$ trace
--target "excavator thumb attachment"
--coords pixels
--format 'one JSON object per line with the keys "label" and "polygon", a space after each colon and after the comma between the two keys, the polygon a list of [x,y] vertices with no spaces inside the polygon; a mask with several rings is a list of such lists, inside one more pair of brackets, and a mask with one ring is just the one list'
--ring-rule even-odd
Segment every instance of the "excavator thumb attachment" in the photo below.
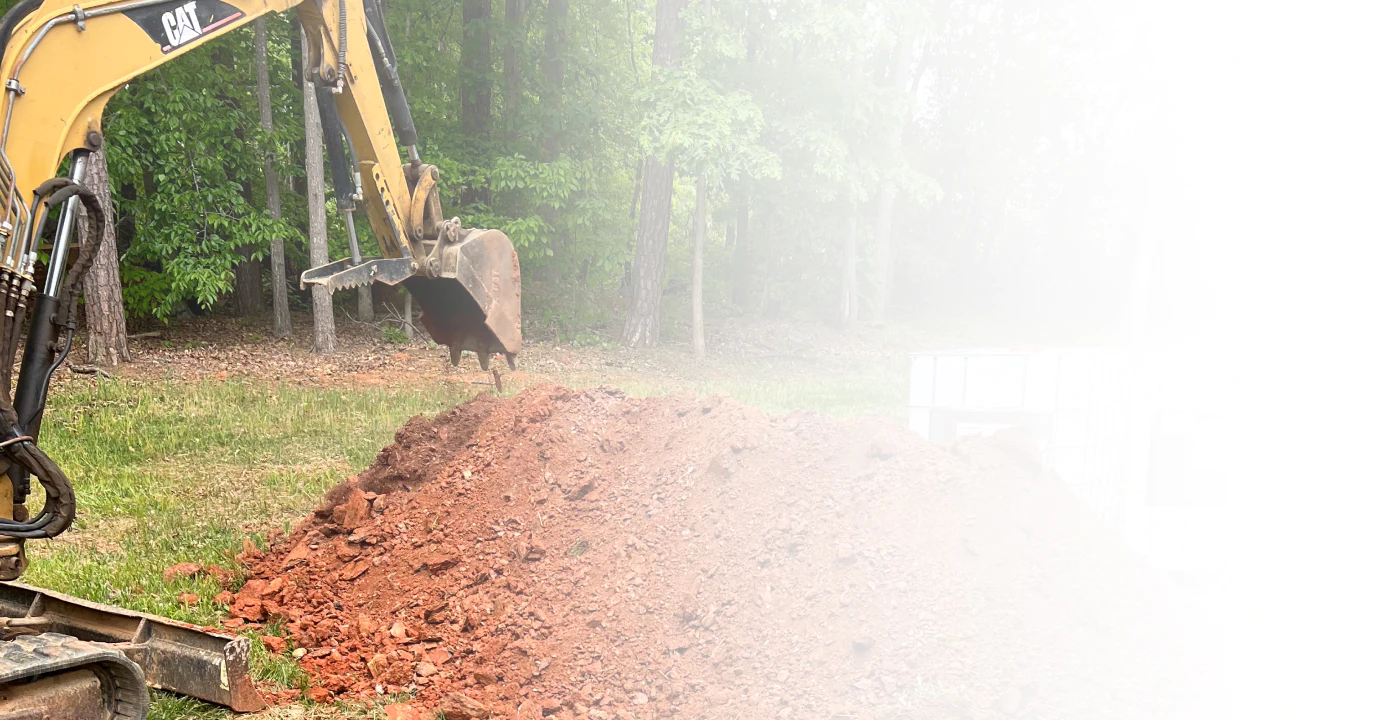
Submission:
{"label": "excavator thumb attachment", "polygon": [[[6,638],[36,636],[51,645],[64,637],[81,642],[58,642],[63,646],[92,647],[92,651],[113,651],[137,665],[148,686],[226,706],[238,712],[252,712],[264,709],[267,705],[254,686],[249,673],[249,640],[165,618],[94,603],[17,583],[0,583],[0,629]],[[33,670],[45,671],[43,663],[51,661],[52,652],[41,649],[30,659],[20,658],[14,647],[10,647],[7,663],[33,666]],[[12,669],[16,677],[36,677],[22,668]],[[111,658],[92,652],[93,659],[109,662]]]}
{"label": "excavator thumb attachment", "polygon": [[520,261],[508,237],[498,230],[463,229],[457,219],[443,222],[436,240],[423,243],[429,252],[424,261],[411,258],[372,259],[356,264],[347,259],[309,270],[302,275],[302,287],[319,284],[331,292],[377,282],[392,286],[403,284],[422,308],[421,323],[436,343],[450,348],[452,363],[457,364],[463,351],[475,352],[483,369],[488,370],[491,353],[502,353],[512,368],[522,345]]}

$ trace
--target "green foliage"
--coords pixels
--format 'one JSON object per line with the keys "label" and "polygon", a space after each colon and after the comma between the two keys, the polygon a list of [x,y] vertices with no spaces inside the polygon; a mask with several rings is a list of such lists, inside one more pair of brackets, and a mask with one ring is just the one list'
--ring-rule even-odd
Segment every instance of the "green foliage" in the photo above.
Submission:
{"label": "green foliage", "polygon": [[[1049,171],[1093,156],[1070,140],[1093,123],[1041,88],[1067,75],[1058,33],[1076,1],[1058,0],[1047,10],[907,0],[721,0],[683,3],[679,61],[668,67],[652,66],[656,0],[571,3],[562,43],[553,43],[549,3],[529,1],[521,24],[503,17],[505,3],[492,3],[493,17],[465,28],[460,3],[390,0],[385,12],[426,161],[440,167],[442,206],[468,226],[499,228],[512,238],[530,288],[529,308],[548,300],[561,314],[604,322],[617,315],[636,231],[640,169],[647,156],[673,162],[682,185],[705,177],[710,184],[706,303],[718,315],[740,312],[831,318],[841,249],[837,233],[819,231],[858,221],[862,283],[884,272],[918,272],[930,287],[938,268],[971,268],[984,257],[993,226],[1007,238],[1002,257],[1011,273],[1027,272],[1040,244],[1066,227],[1067,205],[1087,194],[1068,191]],[[110,103],[105,120],[119,213],[130,220],[121,243],[129,313],[168,319],[189,302],[210,309],[230,291],[235,263],[263,255],[272,236],[286,240],[289,274],[305,268],[306,202],[294,180],[303,176],[302,97],[293,74],[296,29],[289,15],[269,18],[269,64],[276,130],[259,131],[251,29],[238,30],[135,80]],[[670,233],[666,313],[673,320],[687,315],[692,193],[680,187]],[[876,262],[876,201],[897,191],[895,268]],[[463,89],[484,89],[492,95],[492,122],[473,134],[462,129]],[[264,214],[262,159],[270,151],[283,183],[283,220],[273,221]],[[464,47],[488,34],[493,60],[486,73],[464,67]],[[328,202],[331,257],[348,254],[343,218]],[[378,250],[362,211],[355,220],[365,255]],[[940,222],[947,243],[913,229],[921,222]],[[569,302],[588,303],[588,314],[562,307]]]}
{"label": "green foliage", "polygon": [[[188,300],[208,309],[232,287],[233,266],[245,256],[260,258],[267,252],[268,239],[276,234],[297,245],[301,235],[290,221],[271,219],[262,207],[262,150],[271,149],[282,159],[293,133],[286,121],[271,136],[261,132],[254,95],[255,73],[251,33],[241,31],[216,40],[181,59],[139,77],[113,99],[106,111],[104,124],[117,212],[132,219],[136,232],[122,258],[128,312],[167,320]],[[288,68],[289,43],[284,42],[285,22],[276,23],[272,59],[279,75]],[[290,108],[280,101],[287,95],[278,90],[280,113],[287,118]]]}
{"label": "green foliage", "polygon": [[765,123],[760,107],[750,93],[740,89],[724,93],[712,82],[693,70],[674,68],[657,73],[653,84],[640,94],[640,99],[648,106],[643,122],[642,150],[648,155],[673,160],[690,176],[706,175],[720,181],[735,181],[743,177],[779,179],[781,175],[780,158],[759,143]]}

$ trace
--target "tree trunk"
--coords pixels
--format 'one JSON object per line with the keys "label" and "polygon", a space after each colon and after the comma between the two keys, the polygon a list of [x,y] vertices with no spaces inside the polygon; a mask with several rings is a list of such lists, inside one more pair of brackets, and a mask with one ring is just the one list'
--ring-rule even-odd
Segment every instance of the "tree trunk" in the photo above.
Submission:
{"label": "tree trunk", "polygon": [[[100,149],[91,155],[84,183],[96,192],[105,217],[104,232],[95,258],[84,279],[82,289],[85,299],[88,339],[87,346],[89,363],[111,367],[130,360],[119,270],[119,261],[106,155],[104,149]],[[94,236],[94,222],[87,217],[84,207],[78,205],[81,210],[80,237],[84,252],[97,240]]]}
{"label": "tree trunk", "polygon": [[247,247],[242,247],[238,250],[243,258],[234,268],[234,313],[241,318],[257,314],[264,309],[262,286],[262,262],[251,256],[252,250]]}
{"label": "tree trunk", "polygon": [[702,359],[705,355],[704,321],[703,312],[703,260],[707,228],[707,201],[708,189],[706,176],[702,175],[698,178],[696,189],[696,207],[694,221],[694,244],[692,270],[692,342],[695,359]]}
{"label": "tree trunk", "polygon": [[897,193],[894,181],[885,181],[880,191],[877,209],[877,226],[875,231],[876,245],[876,265],[875,296],[873,305],[877,320],[885,320],[888,314],[891,283],[894,271],[892,245],[894,212]]}
{"label": "tree trunk", "polygon": [[[878,199],[877,222],[875,233],[876,273],[875,296],[873,304],[877,318],[884,320],[888,314],[892,280],[894,274],[892,245],[895,202],[897,195],[896,181],[891,177],[883,177]],[[888,84],[899,95],[909,97],[909,83],[916,52],[917,38],[910,37],[902,40],[896,52],[895,61]],[[902,155],[905,128],[909,125],[909,118],[896,118],[886,134],[886,156],[894,161],[899,161]]]}
{"label": "tree trunk", "polygon": [[632,298],[623,333],[623,342],[632,347],[658,345],[660,338],[660,308],[663,290],[665,264],[673,196],[674,167],[651,157],[647,160],[644,174],[643,205],[639,219],[632,271]]}
{"label": "tree trunk", "polygon": [[[275,337],[288,337],[291,333],[291,317],[287,291],[284,240],[275,232],[270,241],[271,290],[273,314],[273,333]],[[273,131],[273,121],[267,55],[267,31],[265,18],[260,18],[254,22],[257,75],[257,100],[261,125],[265,134]],[[271,150],[265,150],[264,167],[266,198],[266,209],[270,217],[276,220],[281,218],[281,204],[279,183]]]}
{"label": "tree trunk", "polygon": [[[638,224],[637,241],[633,264],[633,294],[623,333],[623,342],[630,346],[651,346],[659,344],[661,300],[663,291],[665,264],[674,188],[674,163],[649,158],[643,176],[642,209]],[[653,49],[653,63],[659,67],[671,67],[678,59],[678,40],[682,0],[658,0],[655,42]]]}
{"label": "tree trunk", "polygon": [[505,86],[504,103],[504,116],[507,138],[510,142],[517,136],[523,100],[522,50],[526,41],[525,18],[527,0],[506,0],[505,14],[504,19],[507,32],[503,61]]}
{"label": "tree trunk", "polygon": [[[309,257],[313,267],[329,263],[326,227],[322,125],[315,97],[315,85],[303,76],[304,93],[306,181],[309,224]],[[319,354],[333,354],[336,350],[336,338],[331,295],[323,286],[312,286],[314,335],[312,352]],[[305,55],[306,43],[303,30],[304,67],[307,62]]]}
{"label": "tree trunk", "polygon": [[840,325],[844,328],[850,328],[856,323],[858,316],[857,267],[858,212],[855,204],[850,204],[845,232],[843,238],[840,286]]}
{"label": "tree trunk", "polygon": [[[749,187],[744,179],[737,208],[736,232],[734,246],[732,276],[732,295],[734,304],[740,308],[746,308],[751,301],[751,283],[753,272],[753,260],[751,234],[751,200]],[[760,245],[761,239],[758,231],[756,243]]]}
{"label": "tree trunk", "polygon": [[547,23],[543,49],[542,70],[544,77],[544,85],[541,96],[541,111],[543,118],[543,161],[552,162],[559,158],[562,147],[562,129],[563,87],[565,74],[564,59],[566,53],[569,0],[550,0],[546,12]]}
{"label": "tree trunk", "polygon": [[[257,314],[263,310],[262,262],[252,257],[252,248],[242,246],[236,249],[242,259],[233,266],[232,310],[236,316],[243,317]],[[236,66],[235,57],[226,47],[213,47],[210,56],[213,63],[229,72],[233,72]],[[251,184],[230,171],[227,178],[233,185],[238,185],[246,204],[253,205]],[[239,107],[238,99],[217,92],[217,98],[228,105]],[[243,142],[246,136],[246,128],[240,126],[234,130],[235,137]]]}
{"label": "tree trunk", "polygon": [[463,0],[461,59],[462,77],[460,85],[461,93],[461,128],[466,138],[486,138],[490,129],[492,110],[492,85],[491,81],[492,61],[491,35],[488,24],[492,17],[492,0]]}

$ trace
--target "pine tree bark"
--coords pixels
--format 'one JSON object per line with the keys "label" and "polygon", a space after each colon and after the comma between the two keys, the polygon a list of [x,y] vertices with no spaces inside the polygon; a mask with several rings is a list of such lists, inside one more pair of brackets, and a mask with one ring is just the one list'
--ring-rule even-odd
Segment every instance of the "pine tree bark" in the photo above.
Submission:
{"label": "pine tree bark", "polygon": [[[275,337],[288,337],[291,333],[291,320],[286,278],[284,239],[275,233],[270,239],[271,292],[273,315],[273,333]],[[259,18],[254,24],[256,64],[257,68],[257,101],[262,130],[267,134],[273,131],[273,120],[267,56],[267,30],[265,18]],[[271,150],[265,150],[264,167],[267,213],[274,220],[281,219],[281,203],[279,182]]]}
{"label": "pine tree bark", "polygon": [[[639,220],[632,272],[632,297],[622,336],[623,342],[632,347],[657,345],[660,341],[660,321],[665,265],[674,188],[674,163],[649,157],[643,177],[642,210]],[[679,54],[678,40],[682,0],[658,0],[656,30],[652,63],[659,67],[667,67],[676,64]]]}
{"label": "pine tree bark", "polygon": [[695,359],[703,359],[706,353],[704,331],[703,298],[703,260],[707,229],[707,204],[708,186],[706,177],[702,174],[698,179],[696,187],[696,207],[694,221],[694,243],[692,269],[692,342]]}
{"label": "pine tree bark", "polygon": [[461,49],[461,129],[467,138],[486,138],[490,129],[492,112],[492,87],[490,77],[492,66],[491,35],[488,24],[492,17],[492,0],[463,0],[462,20],[463,30]]}
{"label": "pine tree bark", "polygon": [[[309,220],[309,256],[313,267],[329,263],[326,227],[322,125],[315,97],[315,85],[303,76],[305,128],[305,150],[308,216]],[[314,331],[312,352],[325,355],[336,353],[336,338],[332,300],[329,292],[323,286],[312,286]],[[305,56],[306,43],[303,30],[304,67],[308,61]]]}
{"label": "pine tree bark", "polygon": [[567,31],[569,0],[550,0],[546,12],[546,27],[543,50],[542,67],[544,82],[540,99],[541,106],[543,139],[543,162],[553,162],[558,159],[562,150],[562,113],[565,69],[564,60],[568,40]]}
{"label": "pine tree bark", "polygon": [[522,52],[526,38],[526,0],[506,0],[504,21],[507,33],[503,59],[505,88],[504,95],[504,121],[508,140],[514,140],[518,134],[523,102],[523,81]]}
{"label": "pine tree bark", "polygon": [[[95,258],[83,282],[82,292],[85,296],[88,362],[100,366],[111,367],[130,360],[115,233],[115,226],[105,149],[101,148],[92,154],[84,183],[96,192],[104,214],[104,234]],[[96,241],[94,223],[87,215],[84,208],[79,204],[81,240],[84,251]]]}

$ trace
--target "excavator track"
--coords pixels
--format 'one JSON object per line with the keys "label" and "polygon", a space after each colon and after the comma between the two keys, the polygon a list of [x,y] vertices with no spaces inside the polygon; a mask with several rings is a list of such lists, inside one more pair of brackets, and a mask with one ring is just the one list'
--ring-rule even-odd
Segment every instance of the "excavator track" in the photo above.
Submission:
{"label": "excavator track", "polygon": [[145,720],[149,709],[149,698],[142,669],[111,646],[86,642],[67,635],[44,633],[0,641],[0,720]]}

